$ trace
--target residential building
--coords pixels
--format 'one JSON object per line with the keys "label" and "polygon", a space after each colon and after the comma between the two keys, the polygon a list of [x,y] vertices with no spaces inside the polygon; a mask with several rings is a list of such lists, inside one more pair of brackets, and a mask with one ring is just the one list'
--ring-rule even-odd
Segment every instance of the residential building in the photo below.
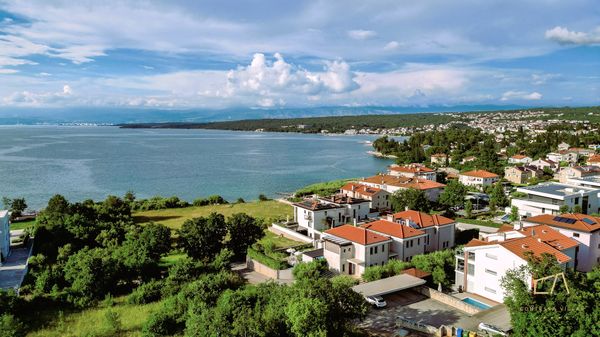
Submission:
{"label": "residential building", "polygon": [[423,231],[417,228],[396,222],[393,222],[385,220],[378,220],[364,225],[362,227],[378,234],[390,237],[392,239],[388,256],[390,258],[398,259],[404,261],[411,261],[412,257],[426,252],[426,248],[427,234]]}
{"label": "residential building", "polygon": [[463,184],[469,186],[473,186],[481,188],[491,185],[500,180],[497,174],[483,170],[474,170],[472,171],[464,172],[459,174],[459,181]]}
{"label": "residential building", "polygon": [[514,155],[509,158],[508,161],[511,164],[526,164],[526,165],[532,162],[532,158],[528,156],[520,154],[516,154],[518,155]]}
{"label": "residential building", "polygon": [[552,172],[556,172],[559,168],[559,163],[551,160],[547,159],[540,158],[531,162],[530,165],[542,170],[547,169],[551,170]]}
{"label": "residential building", "polygon": [[365,199],[370,201],[370,208],[380,211],[390,209],[390,193],[385,190],[378,188],[360,184],[355,182],[350,182],[343,186],[340,191],[341,194],[355,198]]}
{"label": "residential building", "polygon": [[407,210],[387,216],[389,221],[390,221],[421,230],[426,234],[425,243],[425,252],[429,252],[451,248],[455,246],[455,221],[449,218],[438,215],[430,215],[426,213],[412,210]]}
{"label": "residential building", "polygon": [[589,150],[590,149],[593,149],[594,151],[599,150],[600,150],[600,144],[592,144],[588,145]]}
{"label": "residential building", "polygon": [[[465,245],[462,251],[456,254],[455,284],[464,291],[476,294],[498,302],[504,302],[505,291],[501,284],[502,279],[508,271],[527,264],[528,256],[540,257],[544,254],[549,254],[555,257],[558,263],[564,268],[574,265],[574,257],[578,246],[577,242],[547,227],[536,227],[536,228],[523,231],[513,231],[494,234],[482,240],[474,239]],[[531,275],[526,284],[532,284]]]}
{"label": "residential building", "polygon": [[0,210],[0,266],[10,254],[10,213],[5,210]]}
{"label": "residential building", "polygon": [[568,151],[575,152],[580,156],[590,156],[596,153],[594,149],[586,148],[572,147],[568,149],[570,150]]}
{"label": "residential building", "polygon": [[565,167],[560,170],[557,175],[560,182],[562,183],[566,183],[568,179],[577,178],[575,179],[580,179],[595,176],[600,176],[600,167],[596,166],[574,166],[572,167]]}
{"label": "residential building", "polygon": [[596,154],[591,156],[587,159],[586,164],[589,166],[600,166],[600,155]]}
{"label": "residential building", "polygon": [[596,266],[600,265],[600,217],[591,216],[583,214],[578,214],[568,213],[556,216],[546,214],[528,218],[522,221],[525,230],[535,228],[539,225],[546,225],[562,234],[579,242],[576,263],[576,269],[580,271],[587,272],[591,270]]}
{"label": "residential building", "polygon": [[398,165],[393,165],[389,167],[389,174],[394,176],[398,176],[410,178],[417,178],[429,180],[436,181],[436,172],[432,169],[425,166],[421,164],[412,164],[400,166]]}
{"label": "residential building", "polygon": [[375,265],[383,265],[388,261],[390,248],[392,240],[389,236],[381,235],[361,227],[357,227],[349,225],[344,225],[324,231],[323,234],[323,256],[327,261],[330,269],[341,274],[358,276],[362,275],[367,267]]}
{"label": "residential building", "polygon": [[461,164],[466,164],[466,163],[475,161],[477,158],[474,156],[466,156],[468,157],[464,157],[461,161]]}
{"label": "residential building", "polygon": [[511,201],[511,206],[517,207],[521,216],[526,217],[530,217],[545,214],[559,214],[561,206],[566,205],[570,210],[578,204],[582,209],[583,213],[595,213],[600,211],[599,207],[600,205],[598,196],[600,189],[566,184],[555,183],[551,182],[525,187],[518,187],[515,191],[523,194],[523,197],[514,197]]}
{"label": "residential building", "polygon": [[546,157],[551,160],[558,163],[562,162],[573,163],[577,163],[579,157],[577,152],[574,152],[566,150],[562,150],[558,152],[556,152],[548,153]]}
{"label": "residential building", "polygon": [[505,170],[504,178],[510,182],[517,184],[526,184],[530,179],[535,178],[539,178],[543,176],[543,171],[534,166],[515,166],[513,167],[506,167]]}
{"label": "residential building", "polygon": [[438,153],[431,155],[430,160],[432,164],[441,166],[445,166],[447,162],[451,162],[451,160],[448,156],[448,155],[441,153]]}
{"label": "residential building", "polygon": [[568,143],[562,142],[557,146],[558,151],[562,151],[567,150],[571,147],[570,146]]}
{"label": "residential building", "polygon": [[411,188],[413,189],[422,190],[431,201],[437,201],[445,186],[445,185],[434,181],[423,179],[402,177],[383,174],[380,174],[360,180],[359,183],[365,185],[382,189],[390,193],[403,189]]}
{"label": "residential building", "polygon": [[298,223],[299,230],[315,240],[319,240],[323,231],[332,228],[348,223],[356,223],[363,221],[371,216],[375,216],[379,214],[371,212],[370,201],[365,199],[355,198],[344,195],[336,195],[326,198],[309,198],[297,203],[293,203],[294,213],[294,222]]}

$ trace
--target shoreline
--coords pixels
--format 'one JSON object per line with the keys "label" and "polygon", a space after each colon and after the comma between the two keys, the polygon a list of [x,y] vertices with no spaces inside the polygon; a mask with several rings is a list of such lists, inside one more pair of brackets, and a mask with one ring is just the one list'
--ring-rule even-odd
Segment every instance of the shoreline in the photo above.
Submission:
{"label": "shoreline", "polygon": [[394,159],[398,158],[397,156],[393,155],[387,155],[380,153],[382,152],[372,151],[367,151],[365,152],[371,155],[379,158]]}

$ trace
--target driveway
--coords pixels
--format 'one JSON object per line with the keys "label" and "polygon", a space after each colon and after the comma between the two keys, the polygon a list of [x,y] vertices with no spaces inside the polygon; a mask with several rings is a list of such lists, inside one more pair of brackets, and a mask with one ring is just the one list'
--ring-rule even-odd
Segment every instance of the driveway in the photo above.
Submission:
{"label": "driveway", "polygon": [[27,247],[11,247],[11,253],[8,257],[5,262],[0,268],[0,289],[13,289],[18,290],[20,287],[27,270],[27,261],[33,244],[33,240],[30,240]]}

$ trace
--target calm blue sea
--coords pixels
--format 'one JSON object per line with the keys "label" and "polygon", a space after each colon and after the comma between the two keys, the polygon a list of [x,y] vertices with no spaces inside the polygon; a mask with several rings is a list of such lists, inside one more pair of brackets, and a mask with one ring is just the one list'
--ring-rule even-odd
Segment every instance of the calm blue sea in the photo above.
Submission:
{"label": "calm blue sea", "polygon": [[190,201],[213,194],[219,194],[231,201],[241,197],[247,200],[256,199],[261,192],[273,198],[279,192],[290,192],[308,184],[342,178],[362,177],[383,171],[391,161],[372,157],[365,152],[372,148],[362,143],[376,137],[362,136],[333,136],[200,130],[136,130],[111,127],[11,126],[0,126],[0,196],[25,197],[30,207],[34,209],[42,208],[53,194],[64,194],[71,202],[89,198],[100,200],[111,194],[120,196],[132,189],[140,199],[158,195],[168,196],[175,195]]}

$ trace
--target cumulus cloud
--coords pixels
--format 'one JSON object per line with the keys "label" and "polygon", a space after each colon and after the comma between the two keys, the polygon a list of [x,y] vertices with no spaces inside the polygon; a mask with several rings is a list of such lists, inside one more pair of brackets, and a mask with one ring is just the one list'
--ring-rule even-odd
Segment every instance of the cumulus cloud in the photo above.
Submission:
{"label": "cumulus cloud", "polygon": [[533,92],[529,93],[524,91],[508,91],[503,93],[501,98],[500,99],[501,101],[520,100],[539,100],[543,98],[543,95],[537,92]]}
{"label": "cumulus cloud", "polygon": [[15,106],[30,106],[34,107],[50,105],[58,103],[63,103],[73,95],[73,91],[69,85],[63,85],[62,91],[50,92],[35,92],[27,91],[15,92],[3,98],[2,101],[4,105]]}
{"label": "cumulus cloud", "polygon": [[550,40],[563,44],[589,45],[600,44],[600,27],[598,27],[594,30],[590,32],[584,32],[572,31],[564,27],[557,26],[545,32],[545,37]]}
{"label": "cumulus cloud", "polygon": [[383,49],[387,51],[389,51],[397,49],[400,45],[397,41],[391,41],[385,45]]}
{"label": "cumulus cloud", "polygon": [[373,38],[378,35],[375,31],[369,30],[362,30],[358,29],[360,30],[349,30],[347,33],[350,38],[357,40],[366,40],[372,38]]}

